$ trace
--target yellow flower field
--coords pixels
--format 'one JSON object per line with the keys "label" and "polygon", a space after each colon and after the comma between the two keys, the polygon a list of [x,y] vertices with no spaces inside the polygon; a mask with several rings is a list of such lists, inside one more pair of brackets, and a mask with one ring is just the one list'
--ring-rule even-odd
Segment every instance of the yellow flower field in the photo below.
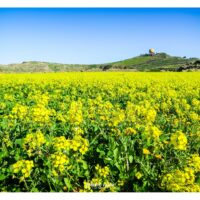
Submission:
{"label": "yellow flower field", "polygon": [[15,74],[0,74],[0,185],[1,191],[58,192],[156,192],[162,191],[185,192],[200,192],[200,72],[176,73],[102,72],[86,72],[74,73]]}

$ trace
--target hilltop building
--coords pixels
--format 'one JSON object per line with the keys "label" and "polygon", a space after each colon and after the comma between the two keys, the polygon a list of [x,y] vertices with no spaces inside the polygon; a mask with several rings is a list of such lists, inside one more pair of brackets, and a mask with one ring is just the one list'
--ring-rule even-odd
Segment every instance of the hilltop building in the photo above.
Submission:
{"label": "hilltop building", "polygon": [[155,50],[152,48],[150,48],[149,51],[150,56],[154,56],[155,54]]}

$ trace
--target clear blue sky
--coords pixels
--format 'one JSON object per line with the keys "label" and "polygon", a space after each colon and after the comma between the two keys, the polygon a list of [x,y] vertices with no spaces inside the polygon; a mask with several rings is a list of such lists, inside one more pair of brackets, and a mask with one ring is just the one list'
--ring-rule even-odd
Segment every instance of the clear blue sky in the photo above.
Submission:
{"label": "clear blue sky", "polygon": [[64,9],[52,8],[23,8],[0,8],[0,64],[15,63],[32,60],[65,63],[79,63],[86,64],[111,62],[136,56],[148,52],[148,49],[152,47],[158,52],[165,52],[171,55],[193,57],[200,57],[200,9],[194,9],[160,8],[154,9],[146,8],[136,8],[130,9],[121,8],[117,9],[94,8],[68,8]]}

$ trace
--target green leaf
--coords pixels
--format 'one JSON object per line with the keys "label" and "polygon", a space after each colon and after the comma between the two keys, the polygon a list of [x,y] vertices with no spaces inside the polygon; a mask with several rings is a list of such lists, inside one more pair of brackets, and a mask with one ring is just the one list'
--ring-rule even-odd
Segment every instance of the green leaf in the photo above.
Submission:
{"label": "green leaf", "polygon": [[0,181],[7,179],[6,178],[6,176],[2,174],[0,176]]}
{"label": "green leaf", "polygon": [[14,157],[17,162],[20,158],[20,156],[18,152],[17,152]]}
{"label": "green leaf", "polygon": [[1,160],[8,155],[7,151],[4,151],[0,152],[0,160]]}
{"label": "green leaf", "polygon": [[95,125],[94,128],[94,132],[98,131],[99,129],[99,127]]}
{"label": "green leaf", "polygon": [[115,163],[115,165],[119,171],[121,169],[120,165],[117,163]]}
{"label": "green leaf", "polygon": [[82,161],[83,167],[83,169],[87,169],[88,167],[87,163],[85,162],[87,161]]}
{"label": "green leaf", "polygon": [[97,149],[96,151],[100,154],[101,158],[103,156],[105,156],[105,152],[102,150],[98,148]]}
{"label": "green leaf", "polygon": [[40,191],[36,188],[34,188],[30,190],[32,191],[30,192],[38,192]]}
{"label": "green leaf", "polygon": [[64,181],[66,185],[69,190],[73,187],[72,186],[69,179],[68,178],[64,178]]}
{"label": "green leaf", "polygon": [[133,161],[133,156],[131,154],[129,157],[129,162],[132,163]]}
{"label": "green leaf", "polygon": [[196,183],[200,184],[200,173],[197,173],[196,178]]}
{"label": "green leaf", "polygon": [[106,158],[105,159],[105,160],[110,161],[112,161],[112,159],[108,157]]}
{"label": "green leaf", "polygon": [[16,139],[15,141],[15,145],[16,144],[20,145],[21,148],[23,141],[22,139]]}
{"label": "green leaf", "polygon": [[115,150],[114,148],[113,154],[115,159],[118,159],[118,148],[116,148]]}

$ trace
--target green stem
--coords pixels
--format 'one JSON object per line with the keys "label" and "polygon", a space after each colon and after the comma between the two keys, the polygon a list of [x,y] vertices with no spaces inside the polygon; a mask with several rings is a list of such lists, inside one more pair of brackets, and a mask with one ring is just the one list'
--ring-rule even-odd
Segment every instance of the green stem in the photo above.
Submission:
{"label": "green stem", "polygon": [[25,186],[27,190],[28,192],[29,190],[29,188],[25,179],[24,180]]}

